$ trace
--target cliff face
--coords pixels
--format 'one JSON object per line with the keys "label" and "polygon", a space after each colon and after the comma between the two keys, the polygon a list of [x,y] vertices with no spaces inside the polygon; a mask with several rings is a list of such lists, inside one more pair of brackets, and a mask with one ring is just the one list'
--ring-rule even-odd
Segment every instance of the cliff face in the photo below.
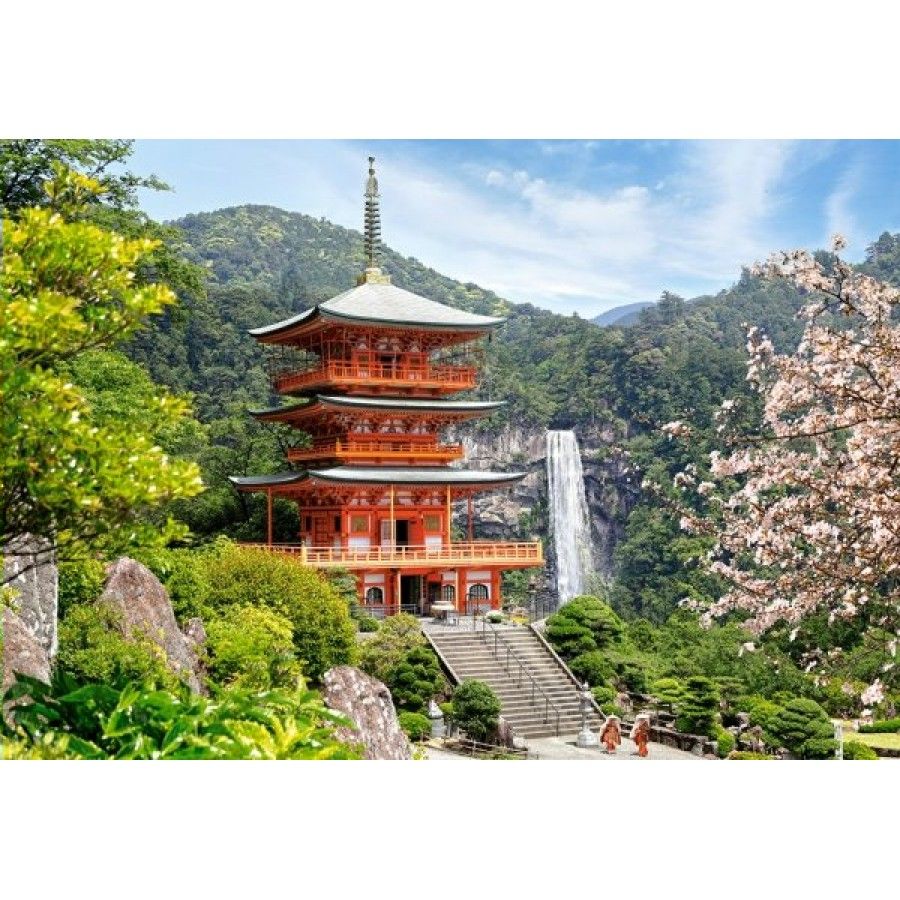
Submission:
{"label": "cliff face", "polygon": [[[452,437],[463,442],[466,453],[466,465],[476,469],[505,469],[527,472],[526,477],[512,489],[483,495],[475,499],[475,537],[481,539],[513,540],[537,537],[544,538],[548,561],[548,576],[552,576],[555,560],[549,536],[546,453],[546,430],[537,428],[506,425],[493,431],[461,429]],[[613,434],[601,429],[577,429],[590,517],[595,569],[601,576],[609,576],[613,569],[613,552],[622,535],[627,514],[637,497],[637,488],[613,442]],[[466,526],[466,504],[459,504],[454,511],[454,522],[464,533]]]}

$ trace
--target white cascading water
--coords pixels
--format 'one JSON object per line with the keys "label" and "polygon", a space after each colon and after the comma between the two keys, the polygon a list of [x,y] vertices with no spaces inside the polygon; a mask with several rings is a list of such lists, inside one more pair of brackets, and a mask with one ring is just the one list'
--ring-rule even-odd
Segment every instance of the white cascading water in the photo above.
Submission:
{"label": "white cascading water", "polygon": [[589,575],[593,573],[592,550],[589,516],[580,453],[575,433],[571,430],[547,432],[546,445],[550,522],[550,531],[555,547],[558,598],[560,605],[585,592]]}

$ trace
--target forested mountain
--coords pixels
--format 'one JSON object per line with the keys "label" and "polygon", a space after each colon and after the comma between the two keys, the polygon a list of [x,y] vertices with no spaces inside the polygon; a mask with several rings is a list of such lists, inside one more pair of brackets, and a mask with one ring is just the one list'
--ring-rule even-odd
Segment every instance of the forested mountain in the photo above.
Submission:
{"label": "forested mountain", "polygon": [[591,320],[596,324],[603,327],[615,325],[621,326],[622,325],[631,324],[636,321],[641,311],[653,305],[652,301],[638,301],[638,302],[617,306],[600,314]]}
{"label": "forested mountain", "polygon": [[[385,247],[382,264],[397,285],[438,301],[475,312],[507,315],[488,350],[481,395],[508,400],[502,411],[472,427],[490,430],[507,421],[539,427],[603,426],[612,450],[626,454],[635,472],[634,486],[648,473],[664,481],[687,462],[703,460],[718,444],[711,417],[724,398],[742,395],[751,421],[755,402],[746,385],[746,325],[761,326],[780,351],[792,348],[801,332],[795,314],[802,298],[783,282],[762,281],[745,270],[732,288],[688,301],[667,291],[630,326],[601,328],[576,316],[561,316],[531,305],[510,303],[477,285],[458,282]],[[363,266],[361,234],[322,220],[265,206],[245,206],[188,216],[176,223],[183,236],[182,252],[208,272],[208,295],[187,297],[181,310],[166,315],[133,343],[130,353],[160,382],[179,392],[193,392],[198,416],[209,428],[209,445],[199,454],[208,491],[176,511],[199,536],[225,531],[237,536],[258,534],[262,512],[258,499],[235,495],[225,476],[283,469],[283,449],[290,435],[256,423],[245,410],[273,400],[264,367],[264,352],[245,330],[281,319],[351,287]],[[637,496],[625,523],[613,599],[622,613],[664,620],[682,596],[715,590],[689,563],[699,552],[655,498]],[[900,272],[900,236],[883,235],[871,248],[866,265],[894,282]],[[691,422],[696,434],[689,451],[664,437],[659,426],[676,418]],[[293,533],[292,511],[284,505],[277,528],[284,536]]]}

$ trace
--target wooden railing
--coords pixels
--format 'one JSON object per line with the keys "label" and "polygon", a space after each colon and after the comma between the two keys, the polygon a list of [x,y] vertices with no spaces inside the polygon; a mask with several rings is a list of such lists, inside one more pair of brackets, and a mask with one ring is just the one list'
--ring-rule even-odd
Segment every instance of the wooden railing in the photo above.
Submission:
{"label": "wooden railing", "polygon": [[372,441],[343,441],[339,440],[317,441],[307,448],[290,448],[286,454],[290,461],[298,461],[326,456],[344,459],[370,458],[376,456],[388,459],[412,459],[430,462],[446,462],[463,458],[463,447],[460,443],[443,445],[432,442],[393,441],[389,439]]}
{"label": "wooden railing", "polygon": [[543,551],[541,542],[484,542],[453,543],[440,546],[404,546],[357,548],[337,547],[309,547],[297,544],[243,544],[250,547],[290,555],[303,564],[318,568],[342,567],[351,568],[416,568],[449,564],[462,565],[476,565],[480,564],[499,565],[510,568],[526,568],[543,564]]}
{"label": "wooden railing", "polygon": [[426,388],[463,390],[475,387],[477,379],[477,368],[472,366],[432,365],[405,365],[400,362],[394,365],[329,361],[314,368],[275,376],[273,380],[275,389],[284,392],[319,383],[330,382],[360,382],[366,384],[391,384],[408,383],[413,386]]}

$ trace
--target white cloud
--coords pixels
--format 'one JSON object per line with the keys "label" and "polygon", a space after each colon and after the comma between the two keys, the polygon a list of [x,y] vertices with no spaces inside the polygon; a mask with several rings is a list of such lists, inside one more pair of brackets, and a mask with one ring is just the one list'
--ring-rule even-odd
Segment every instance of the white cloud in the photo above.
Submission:
{"label": "white cloud", "polygon": [[827,231],[822,240],[823,246],[830,246],[833,235],[841,234],[854,249],[858,250],[861,242],[857,220],[851,208],[859,188],[862,174],[859,165],[854,163],[844,170],[825,202],[825,214],[827,225]]}

